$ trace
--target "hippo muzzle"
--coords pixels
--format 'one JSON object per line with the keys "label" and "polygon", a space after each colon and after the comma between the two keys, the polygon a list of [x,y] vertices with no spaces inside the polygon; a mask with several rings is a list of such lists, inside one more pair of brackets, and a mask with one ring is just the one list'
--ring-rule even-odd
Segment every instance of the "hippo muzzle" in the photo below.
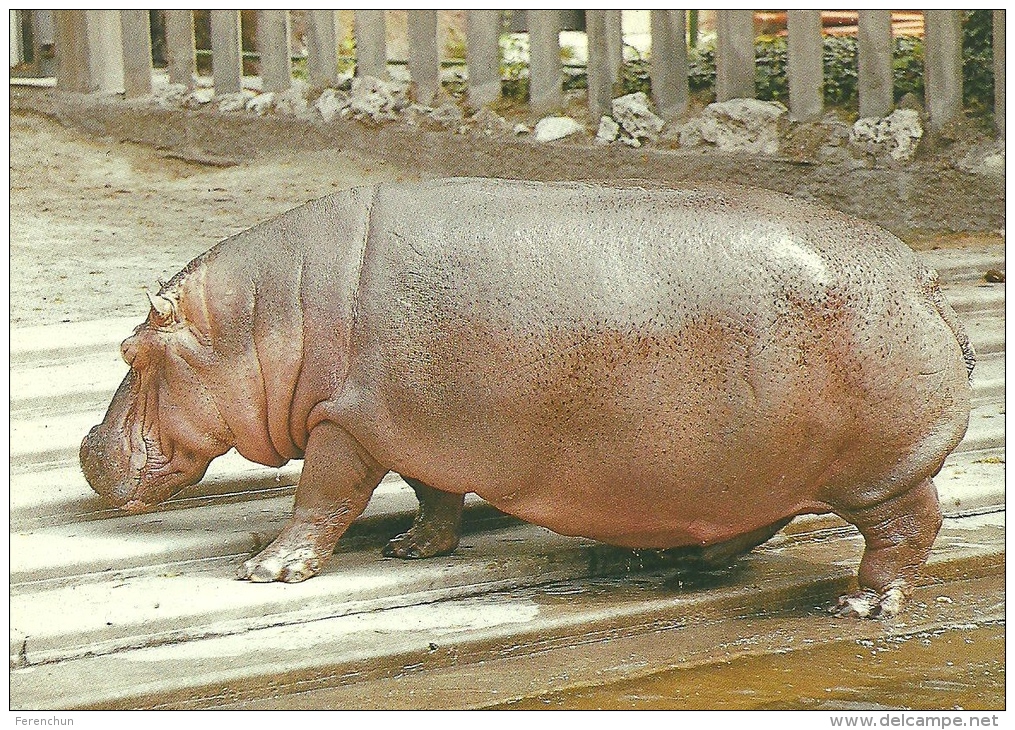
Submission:
{"label": "hippo muzzle", "polygon": [[92,428],[82,441],[79,453],[82,470],[90,486],[111,505],[130,513],[144,512],[152,509],[183,489],[201,480],[212,457],[203,457],[173,440],[159,422],[157,399],[152,397],[152,387],[145,388],[137,371],[132,368],[119,386],[102,423]]}

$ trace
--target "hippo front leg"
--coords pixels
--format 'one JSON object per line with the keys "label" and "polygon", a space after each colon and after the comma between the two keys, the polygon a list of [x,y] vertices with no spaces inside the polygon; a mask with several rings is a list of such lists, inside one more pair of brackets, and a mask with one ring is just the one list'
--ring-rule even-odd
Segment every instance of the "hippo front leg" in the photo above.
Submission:
{"label": "hippo front leg", "polygon": [[236,577],[254,582],[300,582],[316,574],[331,555],[338,540],[351,524],[363,511],[385,471],[348,432],[331,422],[322,422],[311,431],[305,454],[304,466],[296,492],[293,516],[277,538],[259,554],[244,563]]}

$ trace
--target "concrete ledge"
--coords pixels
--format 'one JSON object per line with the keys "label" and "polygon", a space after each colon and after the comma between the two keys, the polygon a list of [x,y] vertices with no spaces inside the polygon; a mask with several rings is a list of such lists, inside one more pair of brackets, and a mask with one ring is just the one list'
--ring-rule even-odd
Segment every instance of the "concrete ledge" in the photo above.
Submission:
{"label": "concrete ledge", "polygon": [[[732,572],[676,583],[665,573],[651,572],[618,580],[573,579],[563,584],[547,585],[561,579],[548,570],[542,588],[514,588],[465,599],[449,597],[433,605],[417,599],[412,605],[236,634],[12,670],[11,681],[12,708],[24,709],[208,707],[231,703],[277,706],[290,694],[334,690],[347,698],[341,703],[305,697],[312,707],[428,707],[427,694],[397,693],[398,700],[370,685],[399,678],[419,690],[446,670],[511,658],[524,660],[553,651],[564,655],[576,646],[599,648],[640,636],[670,649],[670,666],[679,665],[687,650],[680,641],[690,636],[711,637],[705,626],[740,616],[781,616],[790,621],[805,618],[807,630],[783,636],[827,637],[848,625],[851,637],[912,631],[955,619],[998,620],[1004,608],[988,579],[977,591],[970,590],[971,581],[1003,574],[1003,514],[948,522],[940,537],[928,570],[937,584],[919,591],[908,612],[889,624],[859,621],[842,624],[824,614],[824,607],[847,587],[862,545],[858,537],[784,540],[759,549]],[[464,696],[443,708],[476,706],[474,682]],[[946,609],[935,597],[954,594]],[[498,701],[526,695],[509,692]]]}

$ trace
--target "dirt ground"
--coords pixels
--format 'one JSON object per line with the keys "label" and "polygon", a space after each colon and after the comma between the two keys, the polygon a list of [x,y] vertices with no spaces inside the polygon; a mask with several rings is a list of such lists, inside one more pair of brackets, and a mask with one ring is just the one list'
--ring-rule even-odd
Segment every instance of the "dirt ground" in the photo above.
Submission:
{"label": "dirt ground", "polygon": [[[180,159],[179,149],[118,141],[131,136],[130,131],[106,138],[89,136],[77,126],[65,126],[46,115],[14,108],[10,120],[10,199],[11,327],[121,316],[143,317],[148,307],[144,294],[221,239],[314,198],[359,184],[451,174],[523,177],[534,179],[613,179],[631,176],[647,177],[665,184],[694,174],[684,168],[696,158],[658,158],[592,148],[584,156],[565,148],[471,143],[460,135],[349,126],[336,145],[314,128],[303,131],[296,146],[276,137],[289,127],[245,126],[242,135],[228,136],[235,121],[223,118],[223,136],[273,151],[233,155],[231,166],[222,167],[213,155],[181,155],[216,162],[208,165]],[[995,233],[929,234],[914,226],[907,234],[893,228],[916,248],[1003,242]],[[703,173],[701,179],[727,179],[779,189],[780,175],[748,163],[730,167],[737,175],[724,178],[723,171],[735,162],[722,159]],[[194,119],[176,116],[186,135],[201,136],[202,127],[187,127]],[[787,191],[808,197],[807,182]],[[365,150],[384,150],[384,159]],[[142,138],[155,132],[135,130]]]}
{"label": "dirt ground", "polygon": [[11,197],[10,202],[11,326],[22,326],[145,314],[148,307],[144,291],[157,289],[157,277],[166,279],[221,239],[314,198],[351,186],[407,177],[391,165],[353,153],[325,151],[265,156],[247,164],[225,168],[184,162],[139,145],[91,139],[38,115],[11,116],[10,155]]}

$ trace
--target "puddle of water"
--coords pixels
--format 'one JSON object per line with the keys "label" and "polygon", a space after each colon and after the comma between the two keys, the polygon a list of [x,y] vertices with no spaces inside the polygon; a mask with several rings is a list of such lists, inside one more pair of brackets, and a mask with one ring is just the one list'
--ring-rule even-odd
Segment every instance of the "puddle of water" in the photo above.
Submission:
{"label": "puddle of water", "polygon": [[541,696],[505,705],[499,709],[705,710],[794,709],[828,710],[857,709],[936,709],[997,710],[1005,708],[1005,625],[955,627],[935,634],[857,642],[844,642],[794,652],[741,658],[730,663],[666,672],[615,684]]}

